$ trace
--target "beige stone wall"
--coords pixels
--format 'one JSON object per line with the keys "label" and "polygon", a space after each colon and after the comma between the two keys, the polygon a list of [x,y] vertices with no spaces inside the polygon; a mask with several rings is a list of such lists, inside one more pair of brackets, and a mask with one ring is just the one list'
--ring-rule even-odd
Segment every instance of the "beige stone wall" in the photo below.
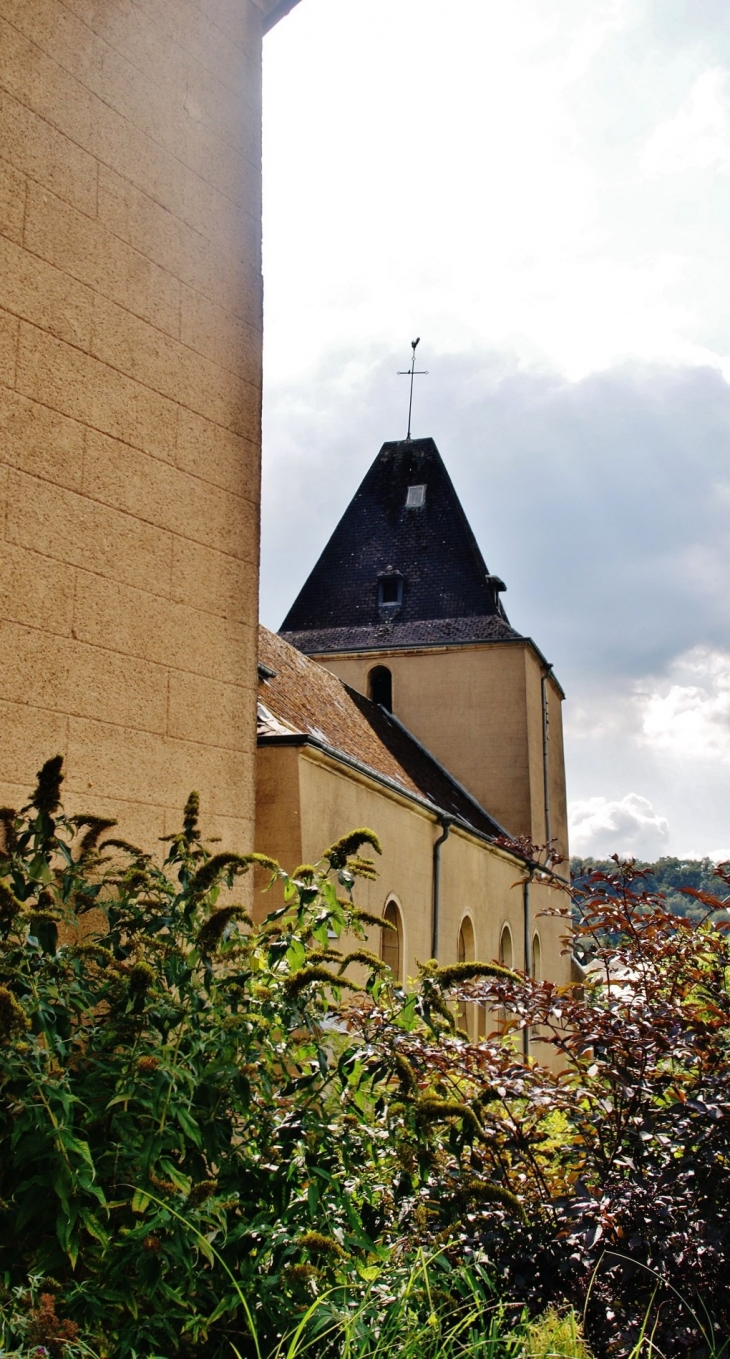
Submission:
{"label": "beige stone wall", "polygon": [[567,804],[562,719],[562,696],[552,676],[548,676],[545,691],[547,714],[547,807],[545,792],[545,753],[543,715],[543,694],[542,679],[545,669],[532,649],[524,648],[526,682],[525,693],[529,756],[529,779],[532,837],[535,844],[544,844],[548,838],[548,822],[551,839],[560,853],[568,857]]}
{"label": "beige stone wall", "polygon": [[120,817],[126,832],[149,842],[175,824],[190,787],[200,788],[205,822],[228,842],[248,845],[252,831],[261,374],[260,173],[261,8],[250,0],[0,0],[0,708],[3,729],[0,800],[23,800],[41,760],[60,750],[67,760],[67,803]]}
{"label": "beige stone wall", "polygon": [[[569,851],[567,793],[564,749],[562,697],[554,682],[548,681],[547,689],[548,703],[548,770],[551,832],[559,850],[567,858]],[[569,874],[569,868],[567,864],[558,872]]]}
{"label": "beige stone wall", "polygon": [[[276,859],[287,872],[292,873],[304,860],[302,840],[302,815],[300,781],[300,754],[297,746],[261,746],[257,755],[255,849]],[[257,899],[256,908],[259,914],[267,914],[268,904]],[[269,880],[265,875],[258,875],[259,886]]]}
{"label": "beige stone wall", "polygon": [[[512,835],[529,835],[537,844],[545,841],[545,816],[541,679],[542,667],[530,645],[490,644],[419,651],[318,657],[320,662],[361,693],[367,693],[367,674],[374,665],[386,664],[392,671],[394,712],[405,725]],[[565,779],[559,690],[552,679],[548,681],[550,723],[549,762],[552,832],[562,853],[567,853],[567,821],[565,803]]]}
{"label": "beige stone wall", "polygon": [[[399,901],[404,921],[405,976],[416,976],[418,964],[431,957],[433,843],[442,831],[433,815],[308,747],[264,746],[259,749],[259,791],[256,839],[257,849],[275,855],[289,871],[302,861],[315,862],[328,845],[355,827],[369,826],[379,835],[384,853],[377,859],[378,881],[356,883],[356,900],[364,909],[380,915],[392,895]],[[475,957],[487,961],[499,958],[501,932],[506,923],[512,933],[515,966],[522,969],[524,956],[524,926],[521,864],[454,827],[441,852],[440,962],[456,962],[460,926],[467,915],[474,929]],[[531,889],[530,943],[536,930],[540,935],[544,976],[564,985],[570,981],[570,960],[562,955],[561,940],[566,931],[565,922],[541,916],[541,912],[564,905],[563,893],[535,883]],[[256,898],[256,913],[261,916],[274,907],[272,897]],[[377,931],[369,938],[369,948],[379,949]]]}
{"label": "beige stone wall", "polygon": [[[522,864],[504,854],[492,850],[455,828],[442,848],[440,930],[440,962],[456,962],[459,933],[466,916],[471,923],[474,939],[473,957],[482,961],[500,960],[500,945],[503,929],[509,929],[512,948],[512,964],[519,972],[525,969],[525,919]],[[535,935],[539,938],[541,980],[547,979],[563,987],[572,981],[570,955],[566,950],[565,940],[569,930],[569,918],[557,918],[554,913],[568,909],[568,899],[563,891],[544,881],[530,883],[527,938],[531,973],[533,968]],[[493,1030],[498,1020],[468,1005],[466,1019],[471,1036]],[[560,1068],[549,1049],[540,1045],[534,1033],[531,1054],[554,1068]]]}
{"label": "beige stone wall", "polygon": [[[405,800],[396,800],[369,781],[336,766],[333,761],[305,748],[300,759],[300,777],[303,855],[306,861],[315,861],[326,847],[356,827],[370,827],[380,838],[383,854],[377,857],[378,882],[357,881],[356,900],[366,910],[381,915],[390,896],[395,895],[403,913],[405,976],[415,976],[418,958],[423,962],[431,954],[431,868],[432,846],[436,833],[433,820]],[[381,934],[375,931],[369,941],[369,947],[378,952]]]}

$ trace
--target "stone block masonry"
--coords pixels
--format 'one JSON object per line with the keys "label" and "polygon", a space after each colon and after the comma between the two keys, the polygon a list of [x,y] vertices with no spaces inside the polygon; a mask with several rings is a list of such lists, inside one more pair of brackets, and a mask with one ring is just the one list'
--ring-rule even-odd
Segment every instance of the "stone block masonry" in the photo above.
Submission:
{"label": "stone block masonry", "polygon": [[120,818],[123,833],[149,844],[176,827],[188,791],[200,789],[205,825],[227,843],[246,849],[253,837],[262,331],[260,122],[262,28],[274,0],[0,0],[0,722],[0,802],[16,806],[43,760],[58,751],[66,757],[66,805]]}

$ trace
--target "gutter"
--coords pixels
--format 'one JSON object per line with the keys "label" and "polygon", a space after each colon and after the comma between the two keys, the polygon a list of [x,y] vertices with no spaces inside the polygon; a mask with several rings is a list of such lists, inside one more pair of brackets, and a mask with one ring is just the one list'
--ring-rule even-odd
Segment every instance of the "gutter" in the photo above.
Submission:
{"label": "gutter", "polygon": [[[530,908],[530,889],[532,874],[528,874],[523,883],[523,919],[524,941],[524,972],[527,979],[531,974],[531,960],[530,937],[531,931]],[[526,1024],[522,1031],[523,1056],[527,1059],[530,1053],[530,1035],[529,1028]]]}
{"label": "gutter", "polygon": [[442,834],[435,842],[433,848],[433,875],[432,898],[432,942],[431,957],[438,960],[439,948],[440,902],[440,882],[441,848],[449,836],[452,822],[449,818],[444,817],[439,820],[442,828]]}

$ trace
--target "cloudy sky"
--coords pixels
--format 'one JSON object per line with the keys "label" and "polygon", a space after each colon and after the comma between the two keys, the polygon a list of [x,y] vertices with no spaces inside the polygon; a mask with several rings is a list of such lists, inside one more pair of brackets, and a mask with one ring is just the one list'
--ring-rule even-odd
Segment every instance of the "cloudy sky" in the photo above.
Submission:
{"label": "cloudy sky", "polygon": [[411,338],[422,336],[414,434],[436,437],[491,569],[506,580],[509,619],[546,652],[568,693],[565,716],[573,849],[578,852],[730,856],[730,6],[723,0],[446,0],[306,0],[266,39],[264,201],[266,309],[262,618],[276,628],[383,441],[405,435],[407,385],[396,371],[407,366]]}

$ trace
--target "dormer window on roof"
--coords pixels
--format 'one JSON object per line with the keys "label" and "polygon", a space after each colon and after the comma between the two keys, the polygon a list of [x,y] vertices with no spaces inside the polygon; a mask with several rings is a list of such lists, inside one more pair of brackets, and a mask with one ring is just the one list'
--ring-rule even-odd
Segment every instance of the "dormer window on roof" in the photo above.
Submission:
{"label": "dormer window on roof", "polygon": [[425,506],[426,494],[426,484],[412,485],[407,488],[406,508],[421,508]]}
{"label": "dormer window on roof", "polygon": [[403,600],[403,576],[397,572],[391,572],[380,575],[378,582],[378,607],[399,607]]}
{"label": "dormer window on roof", "polygon": [[402,577],[392,576],[382,578],[379,583],[379,605],[398,605],[402,603],[402,592],[403,584]]}

